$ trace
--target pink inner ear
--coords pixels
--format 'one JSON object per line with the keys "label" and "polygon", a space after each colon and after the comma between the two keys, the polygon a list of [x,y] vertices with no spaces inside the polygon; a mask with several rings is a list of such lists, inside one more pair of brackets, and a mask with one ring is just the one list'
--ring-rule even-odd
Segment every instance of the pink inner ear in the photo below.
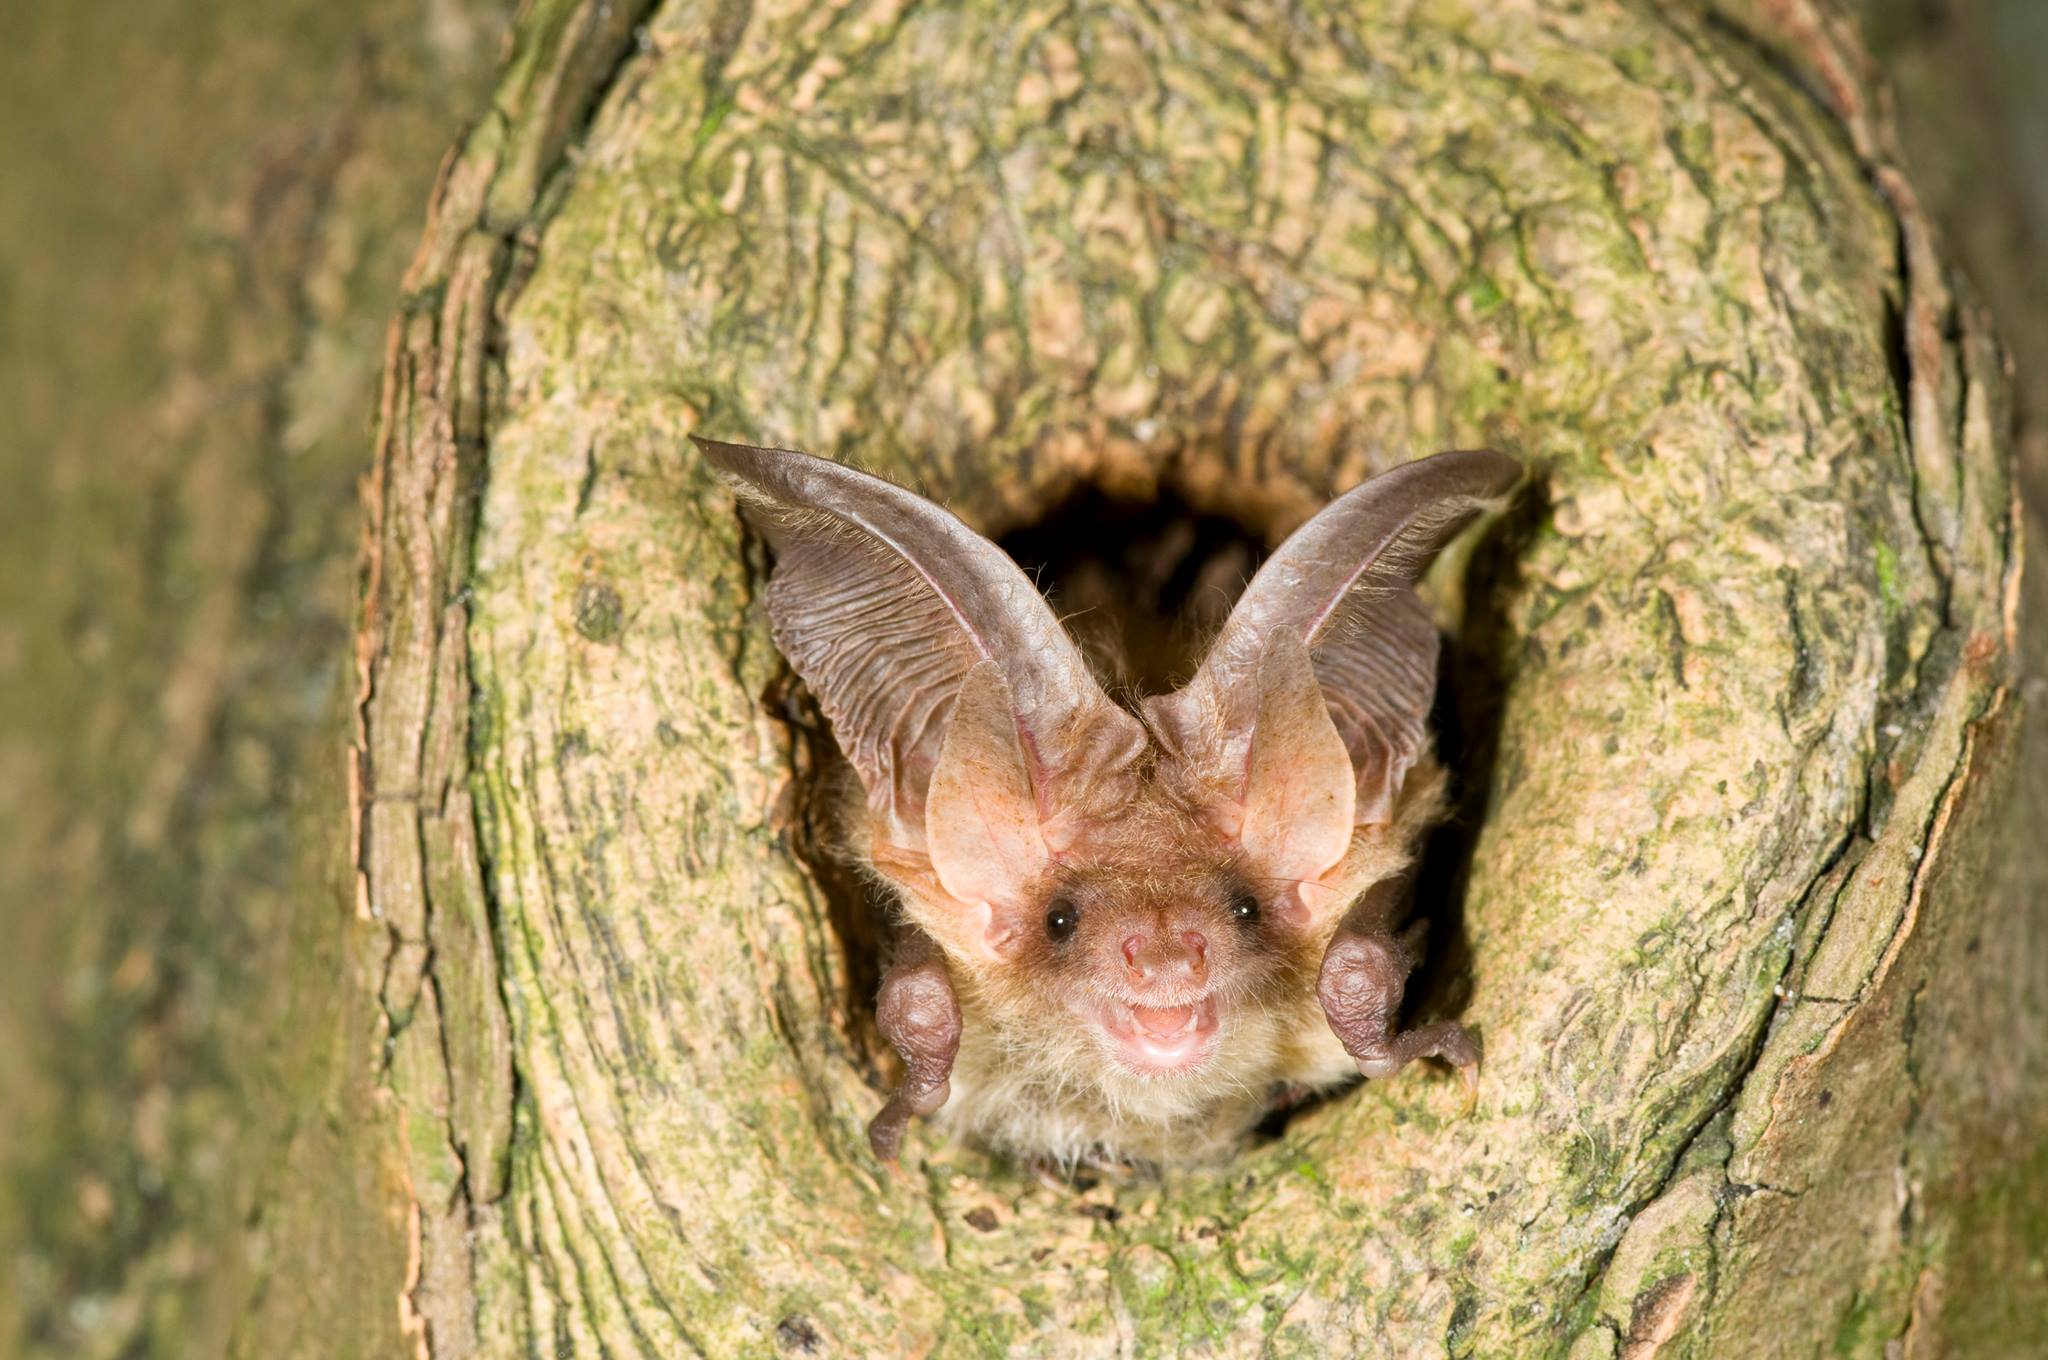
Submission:
{"label": "pink inner ear", "polygon": [[947,894],[967,905],[991,910],[984,930],[992,945],[1005,931],[1006,917],[1027,908],[1052,859],[1041,828],[1027,762],[1007,688],[993,663],[984,661],[970,671],[958,695],[932,777],[926,803],[926,836],[933,870]]}
{"label": "pink inner ear", "polygon": [[[1310,884],[1343,859],[1353,835],[1357,779],[1346,748],[1332,719],[1305,648],[1297,640],[1282,637],[1270,645],[1259,671],[1259,703],[1247,761],[1240,842],[1253,868],[1260,874]],[[1303,900],[1314,909],[1312,889]]]}

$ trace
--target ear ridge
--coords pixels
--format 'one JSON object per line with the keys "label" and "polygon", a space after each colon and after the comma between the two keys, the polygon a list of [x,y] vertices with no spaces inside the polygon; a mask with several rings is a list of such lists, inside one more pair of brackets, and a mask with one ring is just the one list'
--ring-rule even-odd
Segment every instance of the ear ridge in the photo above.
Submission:
{"label": "ear ridge", "polygon": [[1146,739],[1138,722],[1107,699],[1074,643],[1028,578],[1000,549],[933,502],[874,476],[799,452],[693,439],[708,460],[723,473],[777,555],[765,601],[778,646],[815,695],[864,786],[878,839],[915,853],[927,850],[927,800],[951,717],[971,671],[989,664],[1007,702],[1035,800],[1042,807],[1058,800],[1056,786],[1078,777],[1083,760],[1134,760]]}
{"label": "ear ridge", "polygon": [[1427,747],[1426,721],[1434,696],[1440,643],[1436,626],[1410,587],[1354,609],[1313,653],[1315,670],[1335,726],[1350,757],[1355,777],[1357,821],[1364,826],[1388,822],[1403,781]]}
{"label": "ear ridge", "polygon": [[1255,575],[1188,685],[1147,705],[1155,726],[1187,744],[1206,722],[1249,723],[1255,710],[1244,697],[1257,692],[1273,641],[1287,638],[1308,651],[1328,712],[1350,760],[1357,824],[1376,825],[1390,818],[1402,781],[1426,748],[1426,718],[1433,697],[1438,643],[1435,630],[1412,588],[1440,548],[1473,518],[1505,496],[1521,478],[1520,464],[1491,450],[1440,453],[1396,468],[1340,496],[1290,536]]}

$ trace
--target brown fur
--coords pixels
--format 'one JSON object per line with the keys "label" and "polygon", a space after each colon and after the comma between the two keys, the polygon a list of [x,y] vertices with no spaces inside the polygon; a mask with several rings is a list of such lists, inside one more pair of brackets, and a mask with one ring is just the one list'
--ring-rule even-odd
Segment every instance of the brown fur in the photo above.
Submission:
{"label": "brown fur", "polygon": [[[940,942],[964,1021],[948,1099],[934,1122],[998,1152],[1065,1165],[1094,1161],[1167,1165],[1214,1161],[1234,1148],[1287,1088],[1306,1093],[1331,1089],[1356,1077],[1356,1067],[1333,1035],[1316,996],[1317,969],[1344,912],[1367,888],[1407,868],[1418,833],[1439,813],[1444,782],[1440,769],[1426,758],[1408,777],[1391,824],[1359,828],[1343,861],[1324,877],[1319,909],[1295,926],[1268,908],[1249,929],[1229,916],[1229,900],[1242,868],[1225,842],[1174,792],[1172,772],[1155,766],[1144,773],[1136,797],[1081,835],[1040,897],[1069,892],[1081,902],[1081,926],[1063,948],[1028,930],[1013,953],[994,955],[961,929],[965,913],[917,858],[883,845],[868,866],[896,890],[905,919]],[[1127,930],[1197,927],[1211,940],[1210,977],[1225,1006],[1219,1048],[1204,1068],[1188,1076],[1139,1076],[1120,1066],[1087,1013],[1107,999],[1131,1000],[1116,949]],[[1288,885],[1249,883],[1265,906]],[[865,805],[855,797],[847,808],[858,836]]]}
{"label": "brown fur", "polygon": [[[1431,1055],[1472,1068],[1477,1044],[1452,1021],[1401,1034],[1394,1027],[1412,951],[1391,933],[1392,884],[1441,795],[1425,732],[1439,641],[1411,585],[1450,533],[1516,482],[1519,466],[1491,451],[1456,451],[1414,461],[1343,494],[1294,533],[1252,577],[1184,685],[1119,708],[1017,562],[931,501],[869,475],[800,453],[698,440],[705,454],[739,485],[778,559],[765,599],[778,645],[817,696],[866,795],[849,803],[848,826],[870,869],[897,889],[907,932],[882,986],[876,1021],[909,1070],[869,1131],[877,1157],[893,1158],[909,1117],[925,1114],[1003,1151],[1066,1163],[1092,1158],[1159,1163],[1207,1160],[1231,1146],[1284,1091],[1312,1091]],[[1167,603],[1199,536],[1183,526],[1153,550],[1125,542],[1082,576],[1106,614]],[[1169,647],[1196,610],[1174,606],[1111,631],[1125,640]],[[1164,655],[1125,676],[1157,682],[1181,669]]]}

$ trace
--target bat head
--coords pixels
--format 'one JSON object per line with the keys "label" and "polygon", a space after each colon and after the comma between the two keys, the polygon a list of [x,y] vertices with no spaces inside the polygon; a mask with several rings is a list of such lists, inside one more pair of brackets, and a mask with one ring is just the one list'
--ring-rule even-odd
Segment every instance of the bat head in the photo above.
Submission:
{"label": "bat head", "polygon": [[1113,815],[1089,821],[1061,860],[1044,875],[1034,896],[1035,918],[1021,921],[1001,952],[972,961],[986,1010],[1007,1017],[1016,1033],[1044,1027],[1043,1018],[1056,1018],[1061,1033],[1079,1037],[1123,1079],[1191,1079],[1215,1069],[1231,1037],[1262,1028],[1259,1018],[1274,1005],[1307,996],[1318,952],[1312,923],[1287,919],[1285,885],[1275,885],[1156,781]]}
{"label": "bat head", "polygon": [[1407,465],[1345,494],[1297,531],[1256,573],[1187,685],[1128,709],[1111,701],[1035,586],[1001,550],[929,500],[842,465],[793,452],[697,441],[732,481],[777,555],[765,602],[778,645],[818,699],[864,791],[856,832],[875,871],[899,889],[905,914],[943,948],[964,1008],[1005,1033],[1016,1062],[1107,1089],[1138,1082],[1200,1091],[1255,1079],[1294,1025],[1320,1023],[1313,996],[1317,962],[1340,917],[1361,888],[1401,867],[1408,774],[1423,754],[1438,640],[1412,589],[1417,574],[1454,531],[1519,478],[1513,461],[1488,452],[1446,454]]}

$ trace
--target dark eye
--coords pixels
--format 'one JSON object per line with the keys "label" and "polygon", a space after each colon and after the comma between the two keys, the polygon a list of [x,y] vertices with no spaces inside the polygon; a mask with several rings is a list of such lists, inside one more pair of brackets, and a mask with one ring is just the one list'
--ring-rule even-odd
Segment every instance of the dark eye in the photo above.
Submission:
{"label": "dark eye", "polygon": [[1072,935],[1078,923],[1080,913],[1075,903],[1066,898],[1057,898],[1050,904],[1045,917],[1045,926],[1048,937],[1055,942],[1062,942]]}
{"label": "dark eye", "polygon": [[1260,905],[1257,898],[1247,890],[1239,890],[1233,897],[1230,904],[1230,912],[1233,918],[1239,922],[1249,924],[1256,921],[1260,914]]}

